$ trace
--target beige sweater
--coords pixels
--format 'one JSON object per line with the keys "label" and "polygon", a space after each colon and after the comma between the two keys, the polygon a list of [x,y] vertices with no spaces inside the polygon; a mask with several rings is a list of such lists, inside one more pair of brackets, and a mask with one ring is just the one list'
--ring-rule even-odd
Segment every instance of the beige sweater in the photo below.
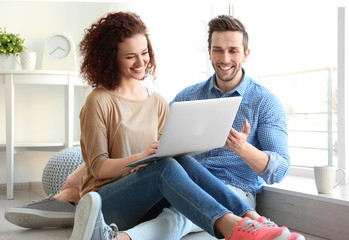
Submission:
{"label": "beige sweater", "polygon": [[81,192],[81,196],[90,191],[96,191],[102,186],[119,178],[100,180],[97,177],[103,161],[109,158],[121,158],[142,152],[151,145],[152,142],[160,138],[166,119],[169,107],[165,99],[157,93],[153,93],[151,96],[144,100],[134,100],[126,99],[101,88],[93,90],[87,98],[80,114],[81,137],[80,139],[82,154],[86,167],[83,184]]}

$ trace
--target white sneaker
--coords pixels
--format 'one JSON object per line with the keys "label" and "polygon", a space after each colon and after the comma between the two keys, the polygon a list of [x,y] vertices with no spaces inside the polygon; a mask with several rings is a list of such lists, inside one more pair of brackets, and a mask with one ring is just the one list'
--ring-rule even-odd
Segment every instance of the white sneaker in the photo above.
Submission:
{"label": "white sneaker", "polygon": [[101,199],[98,193],[94,192],[90,192],[83,196],[77,206],[75,215],[74,226],[73,231],[69,240],[110,240],[117,237],[118,229],[116,225],[112,223],[109,227],[105,222],[101,210]]}

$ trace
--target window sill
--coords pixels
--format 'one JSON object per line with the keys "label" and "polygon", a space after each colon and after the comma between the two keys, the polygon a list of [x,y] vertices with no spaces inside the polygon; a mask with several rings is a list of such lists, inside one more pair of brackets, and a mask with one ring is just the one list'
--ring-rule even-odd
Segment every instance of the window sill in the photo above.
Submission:
{"label": "window sill", "polygon": [[273,192],[286,194],[298,197],[303,197],[309,199],[331,203],[339,204],[340,205],[349,206],[349,184],[342,184],[337,187],[333,190],[332,194],[318,194],[317,191],[314,178],[301,177],[289,175],[280,183],[275,184],[271,185],[264,185],[264,191],[268,191]]}
{"label": "window sill", "polygon": [[314,178],[300,177],[289,175],[280,184],[268,185],[264,186],[263,193],[257,196],[257,212],[262,215],[266,216],[281,225],[299,231],[324,238],[334,240],[343,240],[345,236],[349,236],[349,229],[347,226],[347,213],[349,209],[349,184],[341,185],[334,189],[332,194],[318,194],[316,188]]}

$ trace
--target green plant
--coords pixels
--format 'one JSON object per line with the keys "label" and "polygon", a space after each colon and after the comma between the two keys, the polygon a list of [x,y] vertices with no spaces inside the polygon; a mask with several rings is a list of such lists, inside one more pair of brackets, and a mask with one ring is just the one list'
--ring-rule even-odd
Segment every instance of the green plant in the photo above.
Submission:
{"label": "green plant", "polygon": [[19,34],[8,33],[6,32],[6,28],[1,28],[0,26],[0,54],[6,54],[4,55],[9,56],[12,54],[16,55],[16,56],[27,49],[23,44],[25,40],[26,39],[21,38]]}

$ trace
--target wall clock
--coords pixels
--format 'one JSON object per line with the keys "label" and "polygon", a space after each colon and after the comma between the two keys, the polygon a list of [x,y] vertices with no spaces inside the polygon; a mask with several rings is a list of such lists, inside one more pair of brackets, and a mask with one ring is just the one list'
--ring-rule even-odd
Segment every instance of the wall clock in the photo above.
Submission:
{"label": "wall clock", "polygon": [[42,70],[54,70],[73,71],[77,71],[76,54],[75,49],[75,45],[71,37],[63,33],[54,33],[49,36],[46,40],[44,44],[42,63]]}

